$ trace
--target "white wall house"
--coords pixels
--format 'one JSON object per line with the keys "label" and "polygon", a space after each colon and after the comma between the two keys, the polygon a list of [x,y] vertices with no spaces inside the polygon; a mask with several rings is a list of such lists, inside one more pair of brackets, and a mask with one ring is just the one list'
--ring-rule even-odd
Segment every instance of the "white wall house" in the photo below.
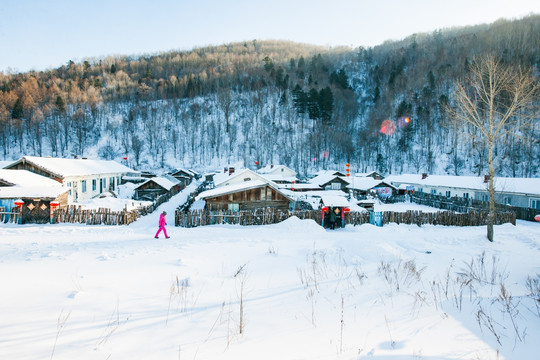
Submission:
{"label": "white wall house", "polygon": [[257,174],[258,173],[264,176],[268,179],[277,183],[291,183],[298,180],[296,177],[296,172],[288,167],[284,165],[268,165],[257,170]]}
{"label": "white wall house", "polygon": [[255,180],[259,180],[266,183],[270,183],[272,186],[277,187],[275,183],[262,174],[258,174],[253,171],[249,169],[244,169],[237,172],[230,173],[222,173],[214,175],[214,183],[215,187],[227,186],[230,185],[243,183],[249,181]]}
{"label": "white wall house", "polygon": [[[475,200],[488,201],[488,193],[487,189],[488,185],[485,181],[484,177],[464,176],[404,174],[402,175],[393,175],[384,179],[397,187],[407,185],[414,187],[414,191],[449,197],[454,197],[469,198]],[[540,178],[504,178],[496,177],[494,181],[496,193],[496,202],[501,204],[519,207],[540,209]]]}
{"label": "white wall house", "polygon": [[134,176],[139,173],[115,161],[108,160],[72,159],[44,157],[25,156],[4,168],[11,169],[27,170],[53,179],[63,184],[68,189],[68,202],[72,203],[81,202],[88,200],[108,191],[115,191],[121,183],[123,176]]}

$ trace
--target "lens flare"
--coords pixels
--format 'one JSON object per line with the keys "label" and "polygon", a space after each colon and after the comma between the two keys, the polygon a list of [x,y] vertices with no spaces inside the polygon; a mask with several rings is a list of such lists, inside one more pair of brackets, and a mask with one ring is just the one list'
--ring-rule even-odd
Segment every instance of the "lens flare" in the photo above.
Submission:
{"label": "lens flare", "polygon": [[387,119],[388,120],[384,120],[381,125],[380,132],[388,136],[394,134],[396,129],[396,127],[395,123],[391,120]]}
{"label": "lens flare", "polygon": [[408,117],[400,117],[397,121],[397,125],[402,128],[406,127],[411,121],[412,120]]}

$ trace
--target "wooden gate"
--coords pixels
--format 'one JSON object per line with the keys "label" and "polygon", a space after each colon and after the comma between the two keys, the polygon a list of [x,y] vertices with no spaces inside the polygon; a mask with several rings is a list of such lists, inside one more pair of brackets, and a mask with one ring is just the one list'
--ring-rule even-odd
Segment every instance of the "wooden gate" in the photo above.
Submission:
{"label": "wooden gate", "polygon": [[50,222],[50,207],[49,205],[50,201],[39,199],[24,199],[24,202],[22,210],[22,224],[29,223],[44,224]]}

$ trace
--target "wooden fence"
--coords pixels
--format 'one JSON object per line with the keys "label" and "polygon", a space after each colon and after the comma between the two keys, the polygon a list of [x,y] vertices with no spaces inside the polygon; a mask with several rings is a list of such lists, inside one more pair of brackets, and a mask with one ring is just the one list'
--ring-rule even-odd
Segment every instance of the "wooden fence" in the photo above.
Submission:
{"label": "wooden fence", "polygon": [[12,208],[11,211],[7,211],[7,209],[3,207],[0,207],[0,223],[13,223],[18,224],[20,220],[20,216],[21,216],[19,209],[16,207]]}
{"label": "wooden fence", "polygon": [[[182,227],[193,227],[218,224],[263,225],[278,223],[293,216],[303,219],[312,219],[321,226],[323,213],[319,210],[303,211],[292,211],[267,208],[250,211],[215,211],[199,210],[183,212],[175,211],[175,225]],[[405,212],[381,212],[382,225],[390,223],[423,225],[428,224],[452,226],[475,226],[486,225],[487,217],[487,212],[474,211],[467,213],[456,213],[448,211],[443,212],[429,213],[418,211],[409,211]],[[360,225],[373,222],[373,216],[366,212],[350,212],[345,214],[345,224]],[[515,225],[516,218],[513,212],[497,213],[496,224],[511,223]]]}
{"label": "wooden fence", "polygon": [[142,216],[152,213],[158,206],[167,201],[179,191],[175,191],[162,195],[156,199],[156,201],[150,205],[132,210],[113,211],[109,209],[101,209],[93,210],[83,209],[79,206],[72,205],[67,207],[55,210],[53,216],[53,223],[81,223],[89,225],[127,225],[133,222]]}
{"label": "wooden fence", "polygon": [[[451,211],[467,213],[471,211],[487,211],[488,207],[488,202],[477,200],[454,197],[450,198],[438,195],[426,194],[416,194],[412,195],[407,195],[411,202],[414,202],[423,205]],[[531,221],[535,221],[534,218],[540,211],[536,209],[510,206],[496,203],[495,206],[497,212],[514,212],[516,215],[516,219]],[[385,200],[388,202],[402,202],[406,201],[407,197],[403,195],[398,195]]]}

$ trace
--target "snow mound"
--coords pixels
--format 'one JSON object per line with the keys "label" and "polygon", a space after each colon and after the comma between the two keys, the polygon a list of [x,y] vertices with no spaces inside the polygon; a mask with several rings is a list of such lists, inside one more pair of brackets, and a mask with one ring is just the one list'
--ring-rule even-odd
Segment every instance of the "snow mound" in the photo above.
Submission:
{"label": "snow mound", "polygon": [[284,230],[299,232],[325,232],[325,230],[318,224],[313,220],[311,219],[306,219],[302,220],[295,216],[293,216],[277,224],[271,225],[279,229]]}

